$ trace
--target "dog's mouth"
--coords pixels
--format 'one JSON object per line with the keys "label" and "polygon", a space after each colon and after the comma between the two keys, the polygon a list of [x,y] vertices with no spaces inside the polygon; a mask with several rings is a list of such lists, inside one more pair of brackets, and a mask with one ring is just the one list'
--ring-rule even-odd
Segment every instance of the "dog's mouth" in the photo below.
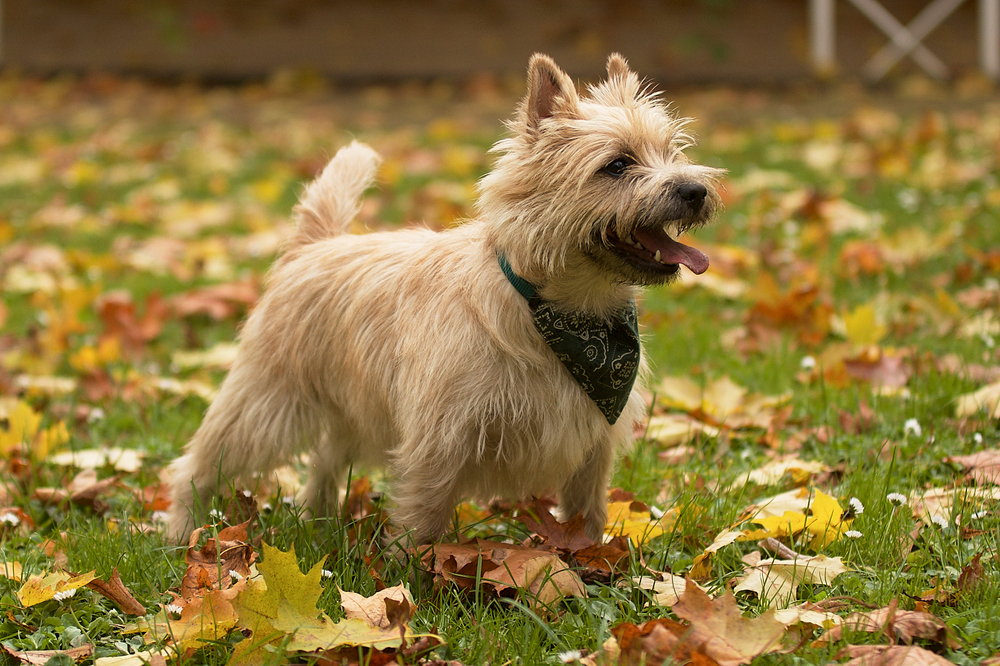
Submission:
{"label": "dog's mouth", "polygon": [[669,236],[663,227],[637,227],[626,238],[621,238],[610,228],[604,234],[610,247],[625,260],[634,265],[666,275],[675,273],[680,265],[684,265],[694,273],[699,275],[705,272],[709,266],[709,259],[699,250],[681,243]]}

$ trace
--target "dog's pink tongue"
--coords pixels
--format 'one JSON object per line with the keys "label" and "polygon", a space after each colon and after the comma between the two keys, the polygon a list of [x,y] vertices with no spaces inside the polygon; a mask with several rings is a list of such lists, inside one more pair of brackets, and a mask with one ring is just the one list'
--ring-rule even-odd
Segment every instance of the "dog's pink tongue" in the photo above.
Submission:
{"label": "dog's pink tongue", "polygon": [[699,275],[705,272],[709,266],[709,259],[700,251],[692,247],[683,244],[671,238],[661,230],[653,231],[638,229],[633,232],[633,237],[649,251],[654,253],[659,249],[661,262],[667,264],[682,264],[686,266],[694,273]]}

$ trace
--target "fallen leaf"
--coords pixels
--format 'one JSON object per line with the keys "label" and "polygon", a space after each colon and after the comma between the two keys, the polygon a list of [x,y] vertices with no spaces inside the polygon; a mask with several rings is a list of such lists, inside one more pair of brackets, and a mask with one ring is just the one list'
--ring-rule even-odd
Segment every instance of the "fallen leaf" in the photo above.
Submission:
{"label": "fallen leaf", "polygon": [[216,320],[223,320],[244,312],[259,299],[259,286],[250,282],[231,282],[197,289],[179,294],[170,299],[170,304],[177,316],[182,318],[197,314],[205,314]]}
{"label": "fallen leaf", "polygon": [[596,543],[584,533],[586,521],[580,513],[563,523],[558,522],[548,509],[536,498],[531,506],[540,520],[536,520],[526,512],[521,512],[516,519],[522,523],[531,531],[542,538],[546,544],[562,551],[572,552],[592,546]]}
{"label": "fallen leaf", "polygon": [[971,393],[963,394],[956,399],[956,417],[961,418],[975,417],[981,413],[983,417],[993,420],[1000,418],[1000,381],[987,385]]}
{"label": "fallen leaf", "polygon": [[5,651],[21,663],[32,666],[43,666],[56,656],[63,655],[68,656],[73,662],[78,662],[88,658],[93,654],[94,648],[93,644],[86,644],[64,650],[34,650],[20,651],[12,648],[5,644],[3,646]]}
{"label": "fallen leaf", "polygon": [[17,592],[17,597],[23,607],[30,607],[52,599],[56,594],[74,591],[85,586],[96,578],[96,571],[75,576],[61,571],[43,576],[35,575],[28,578]]}
{"label": "fallen leaf", "polygon": [[749,591],[754,593],[771,608],[785,608],[795,599],[799,585],[803,583],[829,586],[836,577],[848,570],[844,565],[840,557],[831,558],[821,555],[810,557],[805,556],[789,560],[771,559],[763,559],[759,551],[754,551],[743,558],[746,567],[738,579],[733,592]]}
{"label": "fallen leaf", "polygon": [[851,658],[842,666],[952,666],[954,662],[921,647],[913,646],[857,645],[847,647],[836,654],[835,659]]}
{"label": "fallen leaf", "polygon": [[759,485],[774,485],[780,482],[786,474],[817,474],[830,471],[826,465],[818,461],[804,461],[793,455],[777,457],[761,467],[751,470],[745,479]]}
{"label": "fallen leaf", "polygon": [[181,582],[181,596],[188,601],[205,594],[209,590],[225,589],[250,575],[250,567],[256,558],[256,554],[248,541],[249,520],[238,525],[227,527],[219,531],[215,537],[209,538],[199,550],[196,546],[205,527],[194,530],[190,536],[185,560],[188,566]]}
{"label": "fallen leaf", "polygon": [[587,597],[586,590],[578,575],[573,571],[555,554],[549,551],[478,539],[466,544],[436,544],[422,552],[421,559],[426,569],[435,574],[437,584],[451,583],[465,589],[473,589],[480,584],[494,593],[507,596],[523,593],[532,609],[545,611],[561,598],[568,596]]}
{"label": "fallen leaf", "polygon": [[92,469],[110,466],[119,471],[130,473],[135,472],[142,468],[144,453],[131,449],[124,449],[116,447],[104,447],[95,449],[85,449],[64,452],[50,456],[47,462],[62,466],[72,466],[84,469]]}
{"label": "fallen leaf", "polygon": [[135,599],[131,592],[122,582],[116,566],[110,578],[106,581],[100,578],[96,578],[88,583],[87,587],[96,591],[119,606],[124,613],[128,615],[144,616],[146,612],[145,607]]}
{"label": "fallen leaf", "polygon": [[664,573],[658,578],[647,576],[633,577],[632,582],[640,588],[651,593],[653,603],[660,606],[668,607],[672,606],[680,599],[689,583],[688,579],[668,573]]}
{"label": "fallen leaf", "polygon": [[858,632],[883,633],[896,643],[910,644],[916,639],[928,640],[951,649],[958,649],[962,644],[953,637],[949,628],[941,619],[928,612],[898,610],[898,599],[893,599],[888,606],[871,611],[853,613],[844,619],[843,623],[827,631],[817,639],[816,645],[824,645],[841,640],[845,629]]}
{"label": "fallen leaf", "polygon": [[22,566],[20,562],[14,561],[4,561],[0,563],[0,575],[10,580],[18,581],[22,581]]}
{"label": "fallen leaf", "polygon": [[966,480],[979,485],[1000,485],[1000,450],[995,449],[991,450],[980,451],[970,455],[960,456],[949,456],[945,458],[945,462],[954,463],[962,466],[967,472]]}
{"label": "fallen leaf", "polygon": [[406,616],[410,617],[416,610],[416,606],[413,601],[409,591],[405,586],[400,585],[387,588],[370,597],[366,597],[352,592],[348,592],[338,588],[341,595],[341,604],[347,618],[354,618],[363,620],[372,626],[387,629],[394,624],[398,626],[400,622],[393,622],[388,611],[389,601],[401,604],[406,610]]}
{"label": "fallen leaf", "polygon": [[732,594],[728,592],[718,598],[712,599],[694,584],[688,584],[680,599],[673,607],[674,614],[690,623],[690,628],[685,641],[704,650],[705,654],[723,666],[747,664],[760,655],[781,650],[785,627],[774,618],[774,611],[769,611],[755,618],[747,618],[742,615]]}

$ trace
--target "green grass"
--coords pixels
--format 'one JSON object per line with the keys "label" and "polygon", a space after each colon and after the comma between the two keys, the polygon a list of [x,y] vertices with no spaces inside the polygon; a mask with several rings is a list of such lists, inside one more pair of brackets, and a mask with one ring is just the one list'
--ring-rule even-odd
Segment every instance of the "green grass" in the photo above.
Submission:
{"label": "green grass", "polygon": [[[729,96],[689,92],[676,102],[681,113],[699,112],[697,161],[728,169],[732,198],[716,224],[697,233],[698,242],[740,246],[758,259],[732,276],[749,286],[743,297],[728,298],[694,286],[650,289],[641,306],[655,383],[664,375],[690,376],[702,384],[727,376],[754,393],[790,395],[791,413],[781,435],[798,435],[800,458],[824,462],[834,471],[819,483],[843,505],[856,496],[866,509],[852,524],[864,536],[834,541],[823,554],[843,557],[851,570],[830,585],[800,587],[800,602],[848,596],[847,611],[897,600],[903,609],[938,583],[949,589],[977,553],[986,572],[980,585],[928,610],[945,620],[964,647],[943,653],[958,664],[973,664],[1000,651],[999,520],[992,505],[960,512],[977,534],[918,525],[905,507],[894,510],[885,496],[959,483],[961,470],[942,459],[997,446],[997,425],[991,419],[959,423],[953,401],[984,382],[935,369],[933,361],[954,352],[967,364],[998,365],[992,339],[955,333],[978,309],[960,306],[957,313],[935,307],[939,292],[950,295],[1000,279],[1000,263],[986,255],[999,248],[997,107],[979,99],[907,102],[869,96],[839,115],[822,111],[823,91],[809,92],[812,111],[789,121],[786,109],[796,98],[775,92],[760,113],[737,116]],[[229,241],[283,225],[305,178],[351,136],[370,142],[384,154],[390,181],[371,194],[362,222],[395,225],[445,209],[471,216],[470,200],[449,203],[436,184],[470,185],[485,167],[453,165],[444,157],[454,145],[482,151],[503,131],[492,104],[456,95],[435,104],[412,90],[374,94],[288,95],[257,87],[205,90],[127,82],[101,89],[71,79],[47,82],[0,78],[0,254],[55,246],[62,259],[31,271],[100,292],[127,289],[141,312],[148,294],[170,296],[220,281],[263,277],[274,254],[253,255]],[[659,462],[660,444],[643,440],[619,463],[612,482],[648,504],[680,513],[676,527],[633,553],[628,572],[609,584],[588,584],[588,598],[565,601],[556,618],[542,618],[521,603],[427,585],[412,565],[380,549],[373,517],[353,526],[339,520],[311,522],[280,502],[262,515],[254,535],[283,550],[294,546],[303,570],[323,560],[341,589],[374,594],[373,565],[387,585],[410,583],[419,605],[411,627],[446,639],[434,656],[470,664],[557,664],[567,650],[596,651],[617,624],[672,616],[629,581],[649,568],[683,574],[716,535],[737,522],[747,505],[792,487],[737,483],[771,456],[758,431],[734,431],[721,438],[705,438],[684,460],[669,466]],[[152,518],[130,491],[151,485],[197,427],[206,405],[201,399],[140,392],[89,398],[82,388],[68,395],[24,394],[48,426],[61,419],[69,427],[71,450],[112,444],[146,453],[144,469],[123,476],[104,514],[75,504],[47,506],[33,496],[34,489],[64,486],[73,474],[42,459],[27,472],[8,471],[0,506],[22,509],[36,527],[0,531],[0,559],[21,561],[27,574],[54,569],[42,542],[55,541],[69,571],[109,576],[113,569],[152,613],[184,575],[184,551],[138,529]],[[730,330],[751,323],[759,274],[765,270],[786,289],[809,277],[834,315],[874,301],[887,329],[882,348],[907,348],[920,363],[903,397],[877,394],[869,384],[801,380],[801,363],[842,339],[834,328],[812,341],[800,339],[793,323],[776,331],[776,344],[745,355],[723,341]],[[58,290],[46,298],[15,275],[13,263],[0,266],[0,390],[6,399],[18,395],[15,378],[28,373],[84,378],[70,357],[97,341],[104,328],[90,300],[75,312],[80,324],[49,350],[38,345],[65,300]],[[65,649],[92,642],[97,658],[141,650],[140,636],[122,632],[127,619],[108,600],[85,590],[67,600],[22,609],[15,596],[21,583],[0,578],[0,642],[13,649]],[[233,340],[240,318],[216,321],[202,316],[168,322],[148,345],[108,364],[111,371],[218,381],[221,373],[171,369],[171,352]],[[798,190],[839,198],[881,216],[881,227],[834,234],[806,211],[784,208],[783,198]],[[927,256],[916,253],[867,274],[840,255],[852,240],[886,249],[898,232],[916,229],[946,240]],[[139,268],[117,252],[126,242],[179,237],[187,251],[224,264],[220,275],[183,253],[184,275]],[[190,200],[234,206],[221,222],[178,237],[176,206]],[[708,586],[717,592],[733,582],[754,542],[739,542],[716,553]],[[760,663],[827,663],[847,642],[813,648],[807,642],[792,654],[760,657]],[[193,664],[225,664],[239,632],[184,659]],[[736,183],[761,169],[786,173],[784,184],[740,194]],[[843,157],[832,169],[809,166],[817,141],[832,142]],[[841,428],[840,414],[857,414],[863,402],[875,412],[871,425],[857,433]],[[328,582],[320,604],[334,620],[342,616],[335,585]],[[765,610],[757,598],[742,592],[737,599],[748,616]],[[873,635],[848,634],[849,643],[878,642]],[[888,122],[865,131],[874,109]],[[917,419],[923,434],[906,434],[907,419]],[[420,115],[407,116],[407,104],[419,98]]]}

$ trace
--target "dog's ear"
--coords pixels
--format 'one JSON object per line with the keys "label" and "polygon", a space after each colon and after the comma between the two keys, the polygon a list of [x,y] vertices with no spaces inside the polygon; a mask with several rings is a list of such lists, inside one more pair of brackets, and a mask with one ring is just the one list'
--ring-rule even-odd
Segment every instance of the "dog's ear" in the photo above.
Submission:
{"label": "dog's ear", "polygon": [[528,90],[522,106],[522,119],[528,127],[537,128],[539,121],[552,116],[558,111],[575,114],[578,103],[578,95],[574,84],[569,76],[559,68],[551,58],[543,54],[535,53],[529,63],[527,84]]}
{"label": "dog's ear", "polygon": [[631,73],[626,60],[620,53],[614,53],[609,56],[607,64],[608,79],[616,79],[614,78],[625,79]]}

